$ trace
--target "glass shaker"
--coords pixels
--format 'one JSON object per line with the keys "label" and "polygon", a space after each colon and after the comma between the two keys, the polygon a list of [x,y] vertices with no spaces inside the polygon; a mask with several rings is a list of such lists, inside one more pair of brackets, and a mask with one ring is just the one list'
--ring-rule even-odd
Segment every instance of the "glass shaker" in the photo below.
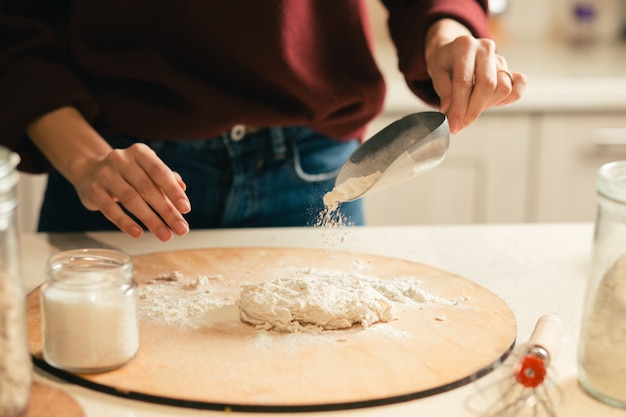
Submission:
{"label": "glass shaker", "polygon": [[30,395],[32,380],[32,366],[28,348],[25,315],[25,301],[19,273],[19,238],[17,228],[16,210],[18,205],[17,187],[19,178],[16,168],[20,158],[16,155],[0,145],[0,416],[15,417],[22,415],[26,409]]}
{"label": "glass shaker", "polygon": [[595,227],[592,260],[583,313],[578,353],[579,376],[582,384],[589,393],[600,400],[617,407],[626,408],[626,161],[618,161],[606,164],[599,169],[596,182],[598,207]]}
{"label": "glass shaker", "polygon": [[122,252],[108,249],[81,249],[65,251],[55,254],[47,262],[47,279],[41,291],[42,332],[43,336],[43,359],[54,367],[72,372],[84,373],[103,372],[117,368],[128,362],[136,355],[139,345],[138,304],[131,258]]}

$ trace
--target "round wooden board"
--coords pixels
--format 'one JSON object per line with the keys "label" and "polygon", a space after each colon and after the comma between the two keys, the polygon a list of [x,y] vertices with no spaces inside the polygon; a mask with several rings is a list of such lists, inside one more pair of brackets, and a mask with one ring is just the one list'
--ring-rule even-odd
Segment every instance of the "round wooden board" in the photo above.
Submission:
{"label": "round wooden board", "polygon": [[37,382],[33,382],[28,407],[23,417],[84,417],[85,415],[82,409],[74,399],[64,392],[56,388],[43,384]]}
{"label": "round wooden board", "polygon": [[[210,295],[229,302],[207,313],[201,327],[174,325],[143,318],[140,322],[140,351],[132,361],[123,367],[107,373],[75,375],[52,368],[42,360],[41,322],[38,290],[33,291],[27,298],[30,347],[35,363],[49,372],[70,381],[109,393],[161,403],[199,408],[247,411],[306,411],[356,408],[409,400],[443,392],[471,381],[489,372],[508,355],[514,344],[517,331],[514,314],[498,296],[468,279],[428,266],[405,260],[361,253],[287,248],[216,248],[154,253],[133,257],[136,279],[140,286],[160,275],[178,271],[185,277],[212,276]],[[241,285],[277,279],[304,267],[356,273],[386,279],[409,276],[420,279],[423,288],[438,296],[464,300],[457,305],[398,306],[395,310],[397,319],[392,322],[315,334],[301,333],[285,334],[257,329],[240,321],[236,304]]]}

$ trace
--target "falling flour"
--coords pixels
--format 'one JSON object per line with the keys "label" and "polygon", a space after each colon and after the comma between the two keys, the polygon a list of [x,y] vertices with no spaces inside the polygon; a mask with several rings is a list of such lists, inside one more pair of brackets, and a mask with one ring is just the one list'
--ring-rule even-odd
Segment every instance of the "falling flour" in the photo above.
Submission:
{"label": "falling flour", "polygon": [[350,201],[359,197],[366,191],[380,178],[382,174],[379,170],[366,176],[350,178],[335,187],[329,192],[324,195],[323,202],[326,210],[331,211],[336,210],[341,202]]}
{"label": "falling flour", "polygon": [[332,248],[337,241],[343,243],[346,239],[348,232],[345,226],[351,226],[350,221],[339,209],[342,202],[350,201],[360,196],[372,186],[382,175],[379,170],[367,176],[350,178],[332,189],[323,196],[324,209],[318,213],[315,225],[321,232],[322,237],[327,248]]}
{"label": "falling flour", "polygon": [[624,318],[626,314],[626,255],[623,255],[604,275],[599,285],[584,336],[584,347],[581,353],[581,365],[584,371],[584,376],[588,384],[601,393],[614,399],[626,403],[626,322]]}

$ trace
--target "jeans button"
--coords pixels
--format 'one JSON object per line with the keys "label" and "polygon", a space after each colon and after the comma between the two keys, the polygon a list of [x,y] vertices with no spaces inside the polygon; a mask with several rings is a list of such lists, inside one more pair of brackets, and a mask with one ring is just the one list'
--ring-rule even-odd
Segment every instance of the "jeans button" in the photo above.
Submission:
{"label": "jeans button", "polygon": [[232,140],[237,142],[244,138],[246,134],[246,129],[245,125],[238,124],[238,125],[233,126],[230,131],[230,136]]}

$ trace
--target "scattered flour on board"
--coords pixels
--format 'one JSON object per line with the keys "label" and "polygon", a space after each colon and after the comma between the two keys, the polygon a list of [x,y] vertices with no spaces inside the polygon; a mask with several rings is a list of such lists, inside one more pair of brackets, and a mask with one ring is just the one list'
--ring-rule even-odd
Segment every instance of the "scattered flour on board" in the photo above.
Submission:
{"label": "scattered flour on board", "polygon": [[[327,330],[334,330],[355,328],[368,329],[373,323],[387,323],[396,318],[394,308],[400,306],[421,308],[428,305],[459,305],[470,300],[466,297],[451,299],[438,296],[422,288],[422,282],[415,277],[407,276],[385,279],[357,272],[350,272],[320,268],[284,268],[273,273],[279,277],[256,284],[247,284],[240,287],[239,297],[220,296],[218,291],[213,291],[213,282],[223,279],[219,277],[200,276],[192,279],[186,278],[176,271],[156,278],[139,288],[139,307],[141,318],[189,327],[206,327],[218,323],[236,323],[240,320],[252,324],[258,329],[272,330],[287,333],[321,333]],[[399,338],[398,332],[380,328],[380,332]]]}
{"label": "scattered flour on board", "polygon": [[138,291],[139,297],[139,313],[141,318],[184,326],[195,327],[202,326],[202,320],[207,311],[214,311],[229,305],[233,305],[235,300],[231,298],[213,294],[211,290],[212,284],[215,280],[221,280],[220,276],[199,275],[193,278],[184,277],[179,271],[173,271],[167,274],[160,275],[149,281],[147,285],[140,286]]}
{"label": "scattered flour on board", "polygon": [[[400,342],[410,340],[412,336],[408,331],[396,327],[391,323],[381,322],[367,328],[357,327],[350,329],[345,329],[338,331],[327,331],[317,332],[309,331],[293,333],[280,333],[280,340],[283,345],[296,347],[301,346],[310,346],[314,344],[329,344],[340,343],[349,341],[348,335],[356,333],[363,334],[375,334],[385,338]],[[276,335],[266,331],[262,331],[257,333],[252,342],[255,349],[271,350],[275,348],[276,344]]]}
{"label": "scattered flour on board", "polygon": [[422,288],[419,280],[413,277],[400,277],[384,280],[376,277],[358,273],[316,268],[295,269],[284,277],[258,284],[245,285],[241,291],[239,303],[242,320],[255,325],[258,329],[275,330],[281,332],[320,332],[324,330],[346,329],[358,324],[365,328],[376,322],[389,322],[395,318],[394,304],[415,305],[457,305],[468,299],[450,299],[437,296]]}

